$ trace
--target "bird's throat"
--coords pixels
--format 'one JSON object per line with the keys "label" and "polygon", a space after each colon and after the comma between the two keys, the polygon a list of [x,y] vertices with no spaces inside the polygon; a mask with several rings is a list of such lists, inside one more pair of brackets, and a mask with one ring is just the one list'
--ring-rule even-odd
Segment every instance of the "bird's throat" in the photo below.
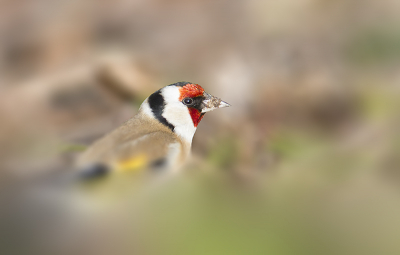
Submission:
{"label": "bird's throat", "polygon": [[190,115],[192,119],[194,126],[195,127],[197,128],[198,125],[204,116],[204,113],[202,113],[198,110],[194,108],[188,108],[189,110]]}

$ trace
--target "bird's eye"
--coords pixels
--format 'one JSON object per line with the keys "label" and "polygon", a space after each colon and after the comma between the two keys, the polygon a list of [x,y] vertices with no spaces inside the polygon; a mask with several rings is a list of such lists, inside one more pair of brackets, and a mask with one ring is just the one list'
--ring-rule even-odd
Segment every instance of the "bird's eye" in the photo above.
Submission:
{"label": "bird's eye", "polygon": [[191,98],[185,98],[184,100],[183,98],[183,102],[185,105],[189,105],[193,104],[193,99]]}

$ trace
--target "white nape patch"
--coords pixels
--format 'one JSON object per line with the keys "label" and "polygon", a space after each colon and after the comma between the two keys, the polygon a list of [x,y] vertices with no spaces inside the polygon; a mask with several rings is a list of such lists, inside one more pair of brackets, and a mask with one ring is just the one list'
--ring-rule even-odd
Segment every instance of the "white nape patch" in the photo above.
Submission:
{"label": "white nape patch", "polygon": [[143,112],[146,115],[152,118],[156,118],[155,117],[152,111],[148,102],[148,98],[146,98],[144,102],[141,105],[139,109],[139,112]]}
{"label": "white nape patch", "polygon": [[192,140],[196,130],[196,128],[194,125],[188,109],[179,99],[180,95],[179,87],[173,86],[167,86],[162,89],[161,92],[164,98],[165,102],[165,106],[163,114],[162,114],[165,119],[175,127],[174,131],[178,135],[184,139],[184,140],[190,144],[192,143]]}

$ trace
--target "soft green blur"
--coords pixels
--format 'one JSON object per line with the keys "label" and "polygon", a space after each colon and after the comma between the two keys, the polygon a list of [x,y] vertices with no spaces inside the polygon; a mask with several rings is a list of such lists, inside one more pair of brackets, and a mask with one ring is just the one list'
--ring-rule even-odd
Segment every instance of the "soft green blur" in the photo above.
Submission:
{"label": "soft green blur", "polygon": [[200,124],[193,142],[193,158],[181,173],[153,183],[137,180],[131,185],[130,181],[112,180],[109,184],[101,183],[61,195],[51,189],[29,192],[46,198],[57,209],[57,217],[47,216],[45,206],[33,199],[27,199],[35,210],[17,207],[28,215],[11,213],[14,225],[0,212],[6,225],[0,236],[0,247],[9,253],[20,250],[33,254],[217,254],[400,254],[400,69],[400,2],[388,0],[352,0],[214,1],[108,0],[96,1],[62,0],[14,1],[0,3],[0,186],[7,187],[26,179],[67,171],[84,148],[134,115],[142,101],[151,93],[163,86],[180,81],[197,83],[233,106],[207,114]]}

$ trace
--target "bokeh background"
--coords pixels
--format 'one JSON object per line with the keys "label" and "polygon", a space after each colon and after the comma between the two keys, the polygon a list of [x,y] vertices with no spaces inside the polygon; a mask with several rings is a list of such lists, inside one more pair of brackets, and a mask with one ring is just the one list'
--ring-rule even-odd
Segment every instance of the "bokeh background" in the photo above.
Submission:
{"label": "bokeh background", "polygon": [[[188,81],[202,85],[208,92],[230,103],[232,107],[208,114],[200,124],[193,143],[193,158],[184,171],[184,179],[178,179],[145,197],[147,202],[136,207],[135,226],[132,236],[116,231],[117,236],[130,237],[136,254],[400,254],[400,44],[400,2],[395,0],[234,0],[112,0],[34,0],[2,0],[0,6],[0,181],[3,186],[13,180],[67,170],[84,148],[134,115],[142,101],[151,93],[166,85],[180,81]],[[49,242],[65,250],[68,238],[64,234],[61,242]],[[17,238],[11,246],[18,247],[27,245]],[[95,243],[110,237],[99,235],[92,238]],[[99,254],[108,250],[91,248]],[[88,241],[78,247],[83,247],[90,246]],[[43,233],[39,226],[34,232]]]}

